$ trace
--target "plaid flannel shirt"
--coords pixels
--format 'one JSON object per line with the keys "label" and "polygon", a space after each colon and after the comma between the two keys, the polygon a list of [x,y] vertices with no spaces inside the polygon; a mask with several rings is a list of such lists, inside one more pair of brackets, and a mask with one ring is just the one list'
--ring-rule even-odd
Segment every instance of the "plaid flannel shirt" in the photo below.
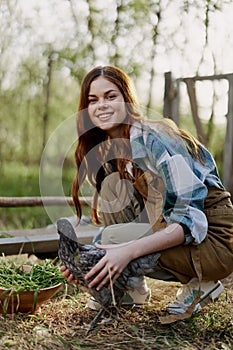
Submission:
{"label": "plaid flannel shirt", "polygon": [[224,187],[219,177],[215,162],[209,151],[205,148],[200,146],[201,153],[204,165],[198,160],[193,158],[188,151],[184,140],[180,137],[169,132],[167,127],[158,123],[146,122],[136,122],[131,126],[130,135],[130,141],[132,149],[132,155],[135,165],[145,170],[151,170],[153,173],[162,178],[165,188],[164,198],[162,211],[164,218],[168,224],[179,223],[183,227],[186,239],[184,244],[199,244],[205,239],[208,228],[208,224],[206,216],[204,212],[204,203],[209,187],[225,188]]}

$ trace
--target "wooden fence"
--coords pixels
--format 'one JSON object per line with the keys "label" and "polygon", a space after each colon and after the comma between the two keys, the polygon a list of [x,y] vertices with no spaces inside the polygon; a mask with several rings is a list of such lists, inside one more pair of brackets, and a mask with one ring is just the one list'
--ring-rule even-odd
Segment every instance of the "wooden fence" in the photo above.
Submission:
{"label": "wooden fence", "polygon": [[[71,197],[66,197],[52,196],[50,197],[0,197],[0,207],[25,207],[46,206],[62,206],[67,205],[67,204],[72,206],[74,205],[73,200]],[[92,197],[81,197],[80,199],[80,203],[82,206],[87,205],[91,206],[90,205],[92,200]]]}
{"label": "wooden fence", "polygon": [[[233,197],[233,74],[224,74],[209,76],[199,76],[188,78],[181,78],[173,80],[170,71],[165,76],[164,107],[163,113],[164,117],[170,116],[179,126],[180,83],[183,82],[186,84],[193,118],[200,141],[205,142],[205,136],[200,119],[198,115],[198,111],[195,87],[196,81],[210,80],[210,81],[223,79],[227,80],[229,85],[228,96],[228,111],[226,116],[227,120],[226,135],[224,148],[223,173],[223,182],[226,188],[230,191]],[[58,243],[58,235],[56,231],[56,225],[51,225],[47,227],[30,230],[17,230],[7,231],[7,234],[14,236],[0,239],[0,253],[7,255],[18,254],[22,253],[33,254],[44,256],[50,256],[57,253]],[[73,201],[71,197],[0,197],[0,207],[15,207],[56,206],[73,205]],[[78,227],[78,235],[80,243],[91,243],[93,238],[98,232],[100,228],[90,224],[83,224]],[[81,205],[90,205],[92,197],[83,197],[81,200]],[[3,236],[5,232],[0,232]]]}
{"label": "wooden fence", "polygon": [[[11,236],[4,238],[0,238],[0,255],[34,254],[41,258],[53,257],[57,255],[59,234],[58,236],[56,226],[55,224],[42,228],[24,230],[20,230],[0,231],[0,236]],[[56,206],[73,205],[73,200],[69,197],[0,197],[0,207],[24,207],[47,206]],[[96,226],[84,221],[76,229],[78,237],[80,243],[85,244],[89,244],[92,242],[93,238],[99,231],[100,227]],[[79,200],[82,206],[88,205],[89,207],[93,197],[83,197]]]}
{"label": "wooden fence", "polygon": [[210,76],[199,76],[184,78],[179,78],[173,81],[172,76],[170,72],[165,73],[164,109],[163,112],[164,117],[169,116],[179,125],[179,115],[180,93],[180,83],[183,82],[186,84],[188,94],[194,123],[199,137],[199,140],[205,144],[205,135],[198,113],[198,105],[196,96],[195,85],[196,81],[202,81],[227,80],[229,85],[228,94],[228,109],[226,117],[227,121],[226,130],[226,134],[224,148],[223,171],[223,182],[228,191],[229,191],[233,197],[233,73],[229,74],[221,74]]}

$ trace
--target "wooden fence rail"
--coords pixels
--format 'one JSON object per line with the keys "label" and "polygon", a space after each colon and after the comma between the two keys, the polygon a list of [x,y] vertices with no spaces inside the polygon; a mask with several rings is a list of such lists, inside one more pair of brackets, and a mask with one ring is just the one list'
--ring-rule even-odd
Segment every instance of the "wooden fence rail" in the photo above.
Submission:
{"label": "wooden fence rail", "polygon": [[205,143],[206,139],[198,114],[197,100],[195,90],[195,85],[197,81],[205,81],[226,80],[229,86],[227,94],[228,100],[228,106],[226,116],[226,134],[223,153],[223,184],[233,197],[233,73],[225,74],[220,74],[209,76],[199,76],[180,78],[173,80],[171,72],[165,72],[165,79],[164,104],[163,116],[166,117],[170,116],[179,126],[179,120],[180,90],[180,83],[186,83],[187,90],[190,102],[191,109],[197,133],[200,139],[200,141]]}
{"label": "wooden fence rail", "polygon": [[[57,233],[56,225],[54,224],[47,227],[31,229],[3,231],[0,227],[0,251],[0,255],[34,254],[41,258],[54,257],[57,253],[59,236]],[[0,207],[5,208],[25,207],[48,206],[57,206],[74,205],[73,201],[71,197],[54,197],[0,197]],[[98,233],[101,228],[90,223],[86,223],[84,222],[75,227],[76,232],[80,243],[85,244],[90,244],[94,236]],[[81,197],[80,202],[82,206],[90,206],[92,201],[92,197]],[[7,233],[10,237],[5,237]]]}
{"label": "wooden fence rail", "polygon": [[[49,197],[0,197],[0,207],[26,207],[45,206],[57,206],[74,205],[73,200],[71,197],[64,197],[53,196]],[[81,197],[80,200],[80,204],[82,205],[86,205],[90,206],[92,199],[92,197]]]}

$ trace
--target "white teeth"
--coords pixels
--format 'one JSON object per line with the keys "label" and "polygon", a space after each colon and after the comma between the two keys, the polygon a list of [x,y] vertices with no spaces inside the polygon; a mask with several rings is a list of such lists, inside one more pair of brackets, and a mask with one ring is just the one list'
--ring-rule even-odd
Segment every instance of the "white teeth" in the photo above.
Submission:
{"label": "white teeth", "polygon": [[98,118],[101,119],[105,119],[110,117],[112,115],[110,114],[101,114],[103,115],[99,115]]}

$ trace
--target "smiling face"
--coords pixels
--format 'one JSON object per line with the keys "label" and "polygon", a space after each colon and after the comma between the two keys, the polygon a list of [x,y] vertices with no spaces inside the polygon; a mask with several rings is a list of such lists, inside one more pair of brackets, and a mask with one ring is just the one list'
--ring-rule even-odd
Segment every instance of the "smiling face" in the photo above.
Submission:
{"label": "smiling face", "polygon": [[101,76],[91,82],[88,98],[88,112],[91,120],[94,125],[101,129],[106,131],[110,137],[119,137],[119,124],[125,121],[126,115],[126,110],[123,96],[118,87],[107,79]]}

